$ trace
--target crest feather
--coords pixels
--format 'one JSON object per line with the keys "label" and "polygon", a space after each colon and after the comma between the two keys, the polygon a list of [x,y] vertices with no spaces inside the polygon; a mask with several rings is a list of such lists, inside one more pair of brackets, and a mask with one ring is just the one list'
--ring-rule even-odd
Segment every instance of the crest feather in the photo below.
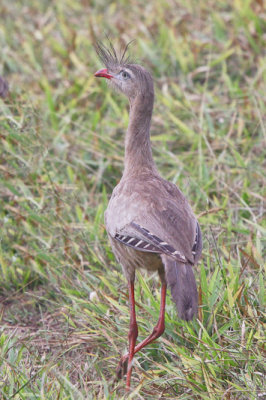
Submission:
{"label": "crest feather", "polygon": [[95,45],[94,45],[96,53],[103,64],[104,64],[107,69],[118,66],[124,66],[124,67],[132,62],[130,59],[129,55],[127,55],[128,49],[130,45],[134,40],[133,40],[126,44],[126,45],[121,55],[118,56],[116,51],[110,39],[107,36],[108,44],[109,45],[105,45],[103,42],[97,41]]}

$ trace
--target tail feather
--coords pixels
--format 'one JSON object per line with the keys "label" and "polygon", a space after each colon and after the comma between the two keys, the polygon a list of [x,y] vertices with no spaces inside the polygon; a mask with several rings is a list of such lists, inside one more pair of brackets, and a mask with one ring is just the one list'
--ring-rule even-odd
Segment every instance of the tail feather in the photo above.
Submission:
{"label": "tail feather", "polygon": [[174,260],[166,256],[162,256],[165,268],[167,285],[170,287],[172,298],[176,305],[178,312],[180,318],[187,321],[192,320],[197,313],[198,301],[198,296],[196,283],[192,267],[189,263],[184,264],[184,263]]}

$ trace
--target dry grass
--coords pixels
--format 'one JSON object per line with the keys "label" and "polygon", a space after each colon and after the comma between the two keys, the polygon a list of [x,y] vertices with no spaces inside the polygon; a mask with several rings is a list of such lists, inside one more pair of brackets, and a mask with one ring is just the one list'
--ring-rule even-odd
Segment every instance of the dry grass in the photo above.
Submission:
{"label": "dry grass", "polygon": [[[261,1],[190,1],[116,2],[29,1],[11,2],[3,0],[0,7],[3,22],[0,28],[1,54],[0,72],[10,83],[10,93],[0,104],[0,274],[1,290],[0,363],[0,397],[4,399],[145,399],[259,399],[264,397],[263,250],[265,230],[263,226],[265,145],[265,62],[263,58],[264,12]],[[128,119],[126,99],[109,91],[104,82],[95,81],[93,74],[100,65],[92,46],[95,37],[102,39],[108,31],[118,46],[136,38],[131,54],[153,72],[156,85],[156,100],[152,129],[154,156],[162,175],[180,186],[193,205],[204,233],[204,248],[202,261],[196,272],[201,304],[198,321],[188,324],[178,320],[170,296],[167,300],[166,333],[157,343],[151,345],[136,357],[131,394],[126,397],[123,382],[115,382],[115,369],[122,352],[126,350],[129,314],[125,279],[110,250],[103,223],[103,213],[113,187],[120,178],[123,165],[123,139]],[[145,337],[157,320],[159,308],[159,285],[156,276],[139,276],[136,291],[140,339]]]}

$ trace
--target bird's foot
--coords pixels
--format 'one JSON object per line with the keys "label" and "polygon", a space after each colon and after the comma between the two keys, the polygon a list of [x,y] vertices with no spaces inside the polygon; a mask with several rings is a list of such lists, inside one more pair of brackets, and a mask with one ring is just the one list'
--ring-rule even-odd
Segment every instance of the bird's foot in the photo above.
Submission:
{"label": "bird's foot", "polygon": [[116,372],[117,379],[122,379],[125,374],[127,373],[128,361],[128,354],[124,355],[126,356],[121,357],[120,361],[117,367]]}

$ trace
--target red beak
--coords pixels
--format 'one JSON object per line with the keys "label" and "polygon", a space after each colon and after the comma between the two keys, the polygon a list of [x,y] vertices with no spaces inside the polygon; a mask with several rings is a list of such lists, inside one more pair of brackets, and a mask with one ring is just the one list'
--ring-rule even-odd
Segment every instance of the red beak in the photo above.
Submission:
{"label": "red beak", "polygon": [[113,78],[113,76],[108,73],[107,70],[108,69],[100,69],[102,70],[98,70],[94,75],[96,77],[103,77],[109,79]]}

